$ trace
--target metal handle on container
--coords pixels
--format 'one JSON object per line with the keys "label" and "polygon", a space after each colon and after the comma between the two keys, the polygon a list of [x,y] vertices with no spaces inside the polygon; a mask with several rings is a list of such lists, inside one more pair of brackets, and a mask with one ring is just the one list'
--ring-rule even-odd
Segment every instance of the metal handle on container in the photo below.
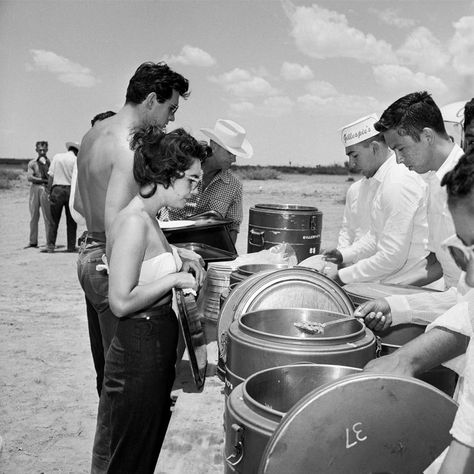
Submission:
{"label": "metal handle on container", "polygon": [[[249,234],[249,243],[250,243],[259,247],[263,247],[264,245],[264,233],[263,231],[259,231],[252,229],[250,229]],[[260,240],[260,243],[256,242],[256,240]]]}
{"label": "metal handle on container", "polygon": [[318,230],[318,216],[314,215],[310,217],[310,228],[313,232],[314,231]]}
{"label": "metal handle on container", "polygon": [[233,441],[234,447],[234,452],[226,458],[226,462],[232,471],[236,472],[235,468],[242,460],[244,455],[243,440],[243,427],[237,424],[233,423],[231,427],[233,432],[234,442]]}
{"label": "metal handle on container", "polygon": [[375,336],[376,347],[375,356],[377,358],[381,357],[382,349],[382,341],[380,337],[379,336]]}

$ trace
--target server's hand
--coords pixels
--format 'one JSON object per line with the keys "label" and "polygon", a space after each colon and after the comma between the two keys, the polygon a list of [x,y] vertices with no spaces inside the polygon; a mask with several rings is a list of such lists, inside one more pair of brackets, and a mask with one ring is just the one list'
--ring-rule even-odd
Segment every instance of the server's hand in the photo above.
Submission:
{"label": "server's hand", "polygon": [[389,304],[383,297],[375,300],[364,303],[354,310],[354,318],[363,319],[366,326],[373,330],[380,331],[388,329],[392,323],[391,309]]}
{"label": "server's hand", "polygon": [[327,250],[323,251],[323,257],[326,261],[337,264],[338,265],[342,263],[343,259],[342,255],[340,251],[336,249],[329,249],[331,250]]}

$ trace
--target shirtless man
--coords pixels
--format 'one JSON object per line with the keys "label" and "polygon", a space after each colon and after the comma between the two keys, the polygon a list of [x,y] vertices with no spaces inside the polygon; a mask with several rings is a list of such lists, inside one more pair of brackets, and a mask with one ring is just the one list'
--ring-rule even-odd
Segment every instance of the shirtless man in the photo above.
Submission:
{"label": "shirtless man", "polygon": [[[114,334],[117,320],[108,307],[108,279],[106,270],[98,271],[96,267],[103,263],[107,230],[118,212],[125,207],[138,191],[133,175],[133,153],[129,147],[130,132],[138,126],[154,125],[165,128],[168,122],[174,121],[174,116],[179,106],[179,97],[187,98],[189,84],[185,78],[172,70],[165,64],[148,62],[139,66],[129,83],[124,106],[114,116],[99,122],[87,132],[83,139],[77,160],[78,174],[78,192],[75,199],[75,209],[84,216],[88,231],[81,246],[78,262],[78,277],[85,294],[88,310],[88,321],[92,352],[97,375],[97,389],[100,395],[103,379],[104,355]],[[108,462],[108,437],[104,423],[98,420],[92,465],[92,473],[105,472]],[[203,270],[196,261],[187,261],[183,264],[195,273],[199,286],[204,276]]]}

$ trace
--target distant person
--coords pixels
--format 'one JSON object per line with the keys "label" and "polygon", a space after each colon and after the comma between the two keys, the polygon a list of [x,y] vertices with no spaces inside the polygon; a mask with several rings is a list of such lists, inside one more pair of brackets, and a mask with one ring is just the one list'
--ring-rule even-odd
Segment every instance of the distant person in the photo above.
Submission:
{"label": "distant person", "polygon": [[[112,311],[118,318],[117,328],[106,356],[104,379],[99,408],[98,422],[108,423],[111,431],[109,472],[153,474],[170,418],[170,395],[174,380],[178,337],[178,320],[172,309],[172,292],[173,288],[199,290],[199,284],[189,270],[184,268],[175,248],[171,248],[156,221],[156,215],[163,206],[183,207],[188,197],[196,190],[195,184],[199,181],[201,172],[200,161],[206,156],[203,147],[182,128],[165,134],[158,127],[150,127],[135,132],[130,145],[135,154],[133,173],[140,190],[126,207],[117,214],[107,233],[107,257],[109,264],[109,300]],[[108,418],[101,415],[108,412]]]}
{"label": "distant person", "polygon": [[67,252],[76,252],[76,241],[77,225],[71,215],[69,208],[69,200],[71,189],[71,183],[73,170],[79,148],[79,144],[75,142],[66,142],[66,146],[67,152],[56,154],[53,158],[48,174],[49,174],[50,202],[52,221],[48,236],[47,247],[40,252],[52,253],[55,251],[57,235],[59,225],[63,208],[64,208],[66,216],[67,238]]}
{"label": "distant person", "polygon": [[203,163],[203,175],[202,180],[197,186],[197,193],[188,200],[184,209],[174,209],[170,208],[164,209],[160,215],[160,220],[175,220],[186,219],[193,215],[212,210],[218,212],[223,218],[232,220],[228,227],[231,238],[235,244],[243,217],[242,198],[243,187],[241,182],[230,170],[232,163],[236,162],[236,157],[251,158],[253,154],[253,149],[246,137],[246,130],[235,122],[230,120],[218,119],[213,129],[205,128],[200,130],[210,139],[210,154]]}
{"label": "distant person", "polygon": [[50,161],[47,156],[48,148],[48,141],[36,141],[36,148],[37,158],[28,162],[27,173],[27,180],[31,183],[29,199],[30,221],[30,225],[29,244],[24,248],[38,248],[38,225],[40,214],[40,208],[42,213],[45,226],[45,235],[47,240],[52,222],[50,208],[50,204],[48,198],[48,172],[50,165]]}
{"label": "distant person", "polygon": [[[71,182],[71,191],[69,201],[69,208],[71,215],[75,221],[79,225],[85,225],[86,223],[84,217],[74,208],[74,204],[77,185],[77,159],[73,169],[73,171]],[[99,122],[116,114],[115,112],[111,111],[107,111],[95,115],[91,121],[92,128],[96,122]]]}
{"label": "distant person", "polygon": [[363,216],[367,211],[370,215],[369,230],[361,237],[346,248],[328,250],[324,254],[327,261],[347,265],[332,276],[340,283],[369,282],[427,284],[439,278],[439,275],[432,276],[430,280],[425,269],[428,253],[425,249],[427,237],[426,202],[426,186],[421,178],[402,165],[397,164],[394,153],[389,149],[382,135],[373,127],[378,119],[376,113],[362,118],[342,128],[342,139],[346,153],[357,168],[365,177],[362,183],[364,194],[362,207],[361,225],[367,225]]}
{"label": "distant person", "polygon": [[[100,393],[103,385],[104,360],[119,319],[110,310],[108,299],[108,277],[106,272],[97,270],[97,265],[102,264],[106,249],[106,234],[118,212],[126,206],[138,192],[139,188],[133,177],[133,152],[130,148],[130,136],[134,129],[152,125],[164,129],[169,121],[173,121],[179,105],[179,97],[187,98],[189,83],[184,77],[170,69],[165,63],[146,62],[140,65],[129,82],[124,105],[115,115],[95,124],[83,138],[77,160],[78,174],[75,208],[86,220],[87,234],[81,246],[78,262],[78,277],[85,294],[88,308],[93,308],[96,312],[88,311],[91,349],[97,374],[97,389]],[[98,420],[92,463],[92,472],[101,472],[107,470],[110,456],[110,435],[104,423]],[[183,272],[192,268],[199,283],[204,276],[204,271],[196,260],[183,261]],[[99,329],[91,332],[91,328]]]}

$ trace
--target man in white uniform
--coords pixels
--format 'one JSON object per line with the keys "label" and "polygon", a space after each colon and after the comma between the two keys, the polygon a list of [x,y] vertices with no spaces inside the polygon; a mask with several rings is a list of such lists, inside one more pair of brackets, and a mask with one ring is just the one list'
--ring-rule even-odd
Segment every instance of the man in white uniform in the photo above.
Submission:
{"label": "man in white uniform", "polygon": [[380,373],[386,372],[401,375],[416,376],[442,363],[457,372],[462,378],[458,398],[459,408],[450,432],[453,438],[446,457],[438,473],[447,474],[474,473],[474,247],[474,153],[472,152],[460,159],[454,169],[445,174],[441,183],[447,187],[447,199],[457,235],[452,236],[444,242],[443,246],[452,256],[454,261],[462,271],[458,285],[456,304],[448,311],[436,319],[427,329],[426,333],[411,341],[390,355],[371,361],[364,370]]}
{"label": "man in white uniform", "polygon": [[326,260],[347,266],[339,270],[337,275],[330,275],[342,284],[357,282],[377,282],[415,284],[427,284],[425,266],[428,253],[425,249],[427,237],[426,204],[426,186],[421,178],[396,162],[395,155],[390,151],[381,134],[375,130],[374,125],[378,119],[374,113],[342,128],[342,140],[347,154],[365,176],[361,183],[363,194],[358,200],[365,204],[370,215],[370,229],[359,240],[348,247],[330,250],[325,253]]}
{"label": "man in white uniform", "polygon": [[[388,144],[395,150],[398,160],[424,177],[429,186],[428,216],[429,234],[429,248],[434,252],[442,267],[444,280],[449,291],[441,293],[425,293],[406,296],[399,295],[375,300],[364,304],[356,310],[357,317],[364,317],[367,324],[371,324],[376,331],[392,325],[408,323],[427,324],[456,304],[457,298],[456,286],[461,272],[448,251],[440,244],[455,233],[453,221],[448,208],[446,189],[440,185],[443,176],[454,167],[463,153],[462,149],[451,141],[446,133],[441,112],[429,94],[425,92],[416,92],[403,97],[388,107],[375,127],[383,132]],[[465,125],[465,132],[470,129],[470,122]]]}

